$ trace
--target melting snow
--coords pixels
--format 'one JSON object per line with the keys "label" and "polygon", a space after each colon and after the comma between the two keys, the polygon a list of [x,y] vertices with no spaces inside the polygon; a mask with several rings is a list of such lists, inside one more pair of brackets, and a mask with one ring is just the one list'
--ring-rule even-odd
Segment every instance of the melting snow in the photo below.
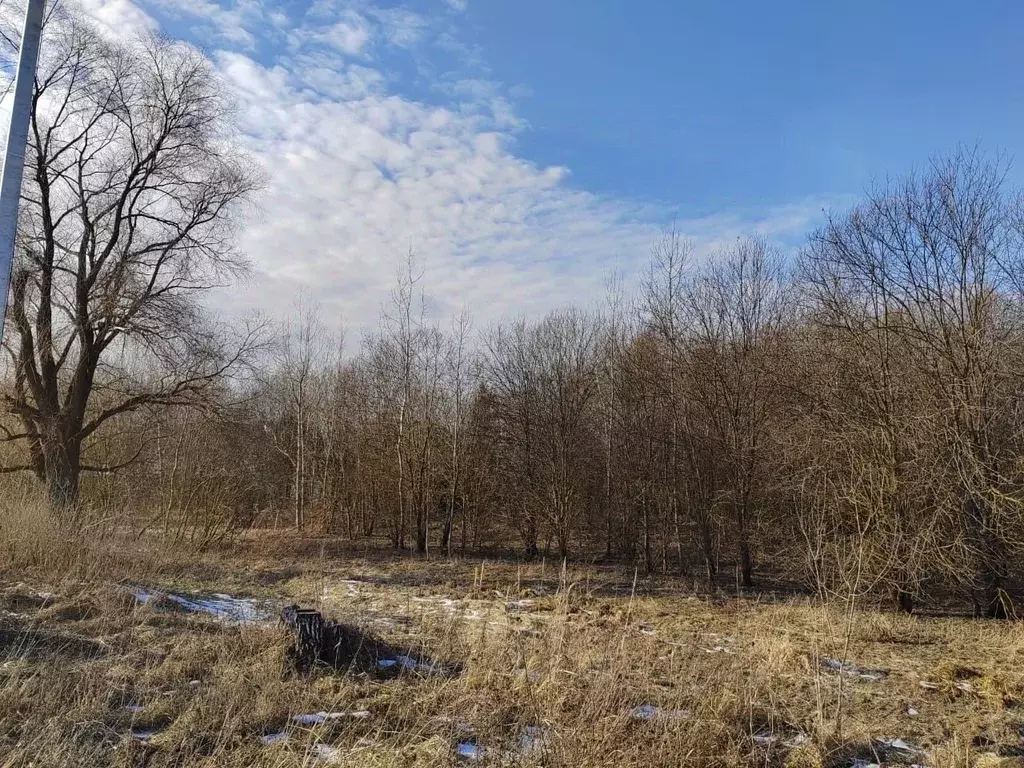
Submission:
{"label": "melting snow", "polygon": [[519,742],[520,751],[525,754],[532,754],[542,751],[547,741],[547,734],[544,729],[537,726],[526,726],[520,735]]}
{"label": "melting snow", "polygon": [[648,703],[636,707],[631,711],[630,716],[634,719],[648,720],[661,719],[685,719],[690,717],[691,713],[686,710],[665,710]]}
{"label": "melting snow", "polygon": [[633,709],[631,715],[635,719],[653,719],[657,716],[659,711],[657,707],[649,704],[644,704]]}
{"label": "melting snow", "polygon": [[279,733],[264,734],[260,739],[263,744],[268,746],[287,741],[289,735],[285,732],[277,732]]}
{"label": "melting snow", "polygon": [[274,614],[273,605],[268,601],[236,597],[226,594],[218,593],[207,595],[196,593],[185,596],[142,589],[135,589],[134,594],[140,604],[145,605],[160,599],[165,599],[178,605],[187,612],[208,614],[224,622],[241,624],[254,623],[264,623],[270,621]]}
{"label": "melting snow", "polygon": [[317,725],[329,721],[338,720],[348,717],[360,719],[370,718],[371,712],[364,710],[350,712],[321,712],[305,714],[296,714],[291,717],[291,721],[304,725]]}
{"label": "melting snow", "polygon": [[805,744],[809,742],[809,738],[803,733],[797,733],[786,739],[769,731],[760,731],[752,736],[753,741],[760,746],[769,747],[778,742],[789,748],[794,748]]}
{"label": "melting snow", "polygon": [[419,672],[426,675],[440,675],[444,676],[448,675],[447,669],[436,663],[431,663],[419,662],[412,658],[406,655],[399,655],[392,659],[381,659],[376,662],[379,669],[390,669],[400,666],[403,670]]}
{"label": "melting snow", "polygon": [[902,739],[896,738],[898,739],[888,739],[878,740],[878,742],[883,748],[909,753],[918,753],[921,751],[919,747],[911,744]]}
{"label": "melting snow", "polygon": [[882,670],[861,668],[850,663],[845,663],[835,659],[825,659],[820,663],[826,668],[838,672],[845,675],[875,682],[879,681],[888,676],[888,672]]}
{"label": "melting snow", "polygon": [[314,745],[311,751],[311,755],[315,758],[321,761],[333,764],[341,764],[343,759],[342,751],[336,747],[325,744],[319,743]]}
{"label": "melting snow", "polygon": [[481,760],[484,756],[484,749],[475,743],[466,742],[462,742],[457,745],[456,750],[458,757],[467,760]]}

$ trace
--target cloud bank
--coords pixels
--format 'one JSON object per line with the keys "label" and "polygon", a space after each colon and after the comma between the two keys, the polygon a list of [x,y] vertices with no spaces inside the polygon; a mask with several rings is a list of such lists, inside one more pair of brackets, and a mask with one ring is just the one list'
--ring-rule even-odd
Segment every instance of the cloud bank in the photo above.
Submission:
{"label": "cloud bank", "polygon": [[[415,250],[438,316],[469,306],[479,326],[509,315],[541,313],[554,307],[599,300],[610,271],[635,276],[643,267],[653,241],[672,214],[670,206],[599,196],[573,186],[570,168],[540,166],[516,154],[516,135],[530,128],[517,114],[516,100],[529,92],[529,84],[505,84],[492,80],[483,53],[464,41],[459,25],[470,9],[465,0],[437,0],[428,13],[369,0],[316,0],[303,11],[290,2],[244,0],[84,0],[89,11],[118,34],[158,29],[203,47],[236,96],[245,146],[264,167],[269,184],[242,230],[240,246],[254,264],[253,280],[218,294],[217,305],[230,312],[256,308],[274,317],[287,312],[300,291],[322,305],[325,318],[340,318],[356,329],[372,327],[408,249]],[[783,239],[806,229],[821,207],[811,202],[780,209],[678,221],[679,228],[707,248],[755,229]]]}

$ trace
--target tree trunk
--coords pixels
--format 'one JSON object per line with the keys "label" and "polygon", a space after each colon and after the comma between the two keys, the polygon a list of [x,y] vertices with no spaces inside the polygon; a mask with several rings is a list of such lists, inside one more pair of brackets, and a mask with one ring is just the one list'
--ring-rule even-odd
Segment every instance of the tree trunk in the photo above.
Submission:
{"label": "tree trunk", "polygon": [[67,436],[66,430],[58,424],[46,430],[42,438],[42,446],[45,470],[45,483],[50,504],[55,511],[65,510],[72,507],[77,503],[79,491],[80,459],[81,447],[80,442]]}
{"label": "tree trunk", "polygon": [[747,504],[744,499],[737,511],[738,544],[740,559],[740,566],[741,586],[746,589],[753,588],[753,560],[751,552],[747,522],[748,517],[746,508]]}
{"label": "tree trunk", "polygon": [[426,554],[428,550],[428,528],[429,530],[427,514],[425,509],[421,503],[417,510],[417,516],[416,520],[417,530],[416,551],[420,554]]}
{"label": "tree trunk", "polygon": [[975,599],[975,612],[981,616],[997,619],[1008,619],[1013,613],[1013,609],[1011,596],[1005,587],[1005,559],[1002,544],[991,526],[988,504],[988,500],[977,495],[972,495],[965,501],[966,516],[972,529],[970,533],[975,541],[977,564]]}

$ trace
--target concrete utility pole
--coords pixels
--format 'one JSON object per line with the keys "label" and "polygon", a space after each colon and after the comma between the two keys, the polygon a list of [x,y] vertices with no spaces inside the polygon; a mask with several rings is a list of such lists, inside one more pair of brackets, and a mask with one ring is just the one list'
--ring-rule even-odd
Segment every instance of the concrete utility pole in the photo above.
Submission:
{"label": "concrete utility pole", "polygon": [[16,74],[13,103],[0,184],[0,341],[2,343],[17,229],[19,205],[35,78],[45,5],[47,0],[28,0],[24,27]]}

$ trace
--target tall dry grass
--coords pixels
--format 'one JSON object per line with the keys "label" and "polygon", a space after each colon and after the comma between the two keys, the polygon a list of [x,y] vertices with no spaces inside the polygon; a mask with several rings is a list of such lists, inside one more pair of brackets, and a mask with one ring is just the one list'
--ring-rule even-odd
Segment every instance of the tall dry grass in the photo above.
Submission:
{"label": "tall dry grass", "polygon": [[[1024,634],[1018,626],[948,619],[924,620],[811,601],[712,603],[606,571],[443,561],[346,560],[257,545],[231,557],[221,553],[177,556],[114,525],[66,529],[30,494],[3,500],[3,544],[9,579],[0,589],[0,766],[251,766],[277,768],[334,764],[364,768],[457,765],[457,744],[472,738],[482,751],[482,765],[565,766],[777,766],[815,768],[878,759],[875,739],[905,738],[925,751],[914,759],[935,768],[1011,764],[1024,693]],[[319,607],[400,647],[461,669],[455,677],[408,674],[392,680],[324,669],[307,678],[285,673],[285,636],[274,626],[235,626],[158,605],[141,606],[121,583],[153,580],[175,590],[241,591]],[[889,671],[879,682],[838,675],[821,665],[826,658]],[[291,715],[322,711],[371,713],[311,727],[292,722]],[[519,740],[528,727],[542,737],[536,750],[523,750]],[[260,737],[282,731],[288,738],[268,747]],[[652,706],[653,717],[637,717],[642,706]],[[131,732],[152,731],[145,743]]]}

